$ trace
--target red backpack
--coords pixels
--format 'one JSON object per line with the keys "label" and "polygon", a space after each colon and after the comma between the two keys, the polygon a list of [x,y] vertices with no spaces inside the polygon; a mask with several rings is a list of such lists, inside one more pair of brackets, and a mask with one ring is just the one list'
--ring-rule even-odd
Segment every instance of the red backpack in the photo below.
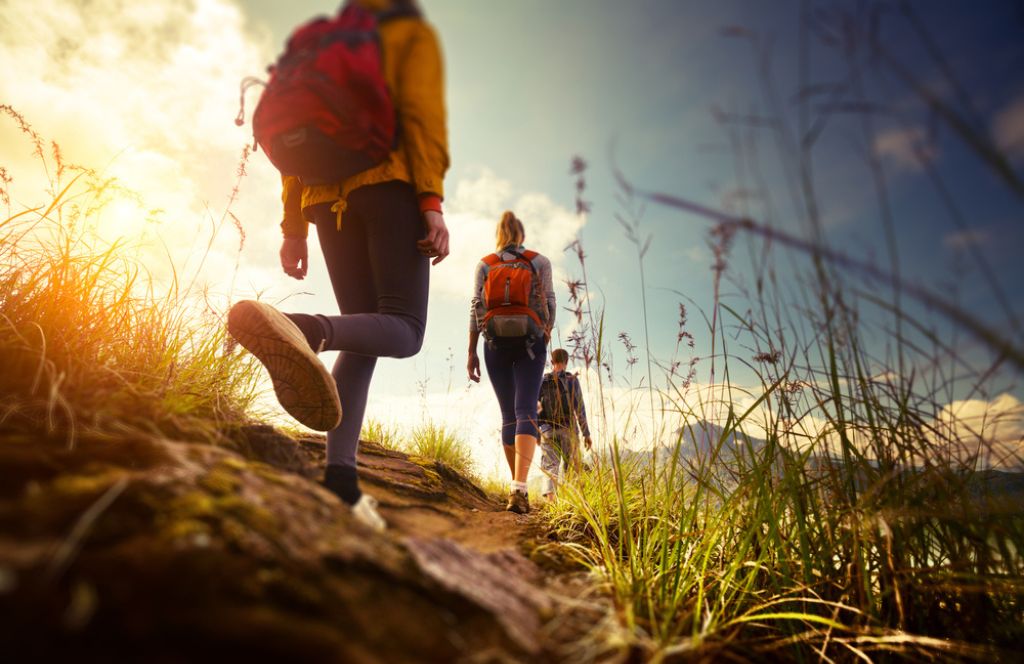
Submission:
{"label": "red backpack", "polygon": [[491,254],[481,259],[489,268],[483,287],[485,314],[482,322],[484,334],[491,343],[512,340],[525,340],[528,346],[531,341],[541,335],[544,325],[539,314],[530,306],[531,295],[539,286],[536,271],[532,261],[539,253],[528,250],[522,252],[508,251],[514,257],[507,261],[498,254]]}
{"label": "red backpack", "polygon": [[[384,78],[378,24],[399,14],[377,15],[354,3],[348,3],[335,18],[320,17],[298,28],[289,38],[285,52],[269,70],[270,76],[253,115],[253,136],[275,167],[284,175],[298,176],[304,184],[335,183],[380,163],[396,145],[396,112]],[[242,83],[243,105],[245,88],[259,81],[250,78]],[[244,123],[244,110],[240,110],[236,124]]]}

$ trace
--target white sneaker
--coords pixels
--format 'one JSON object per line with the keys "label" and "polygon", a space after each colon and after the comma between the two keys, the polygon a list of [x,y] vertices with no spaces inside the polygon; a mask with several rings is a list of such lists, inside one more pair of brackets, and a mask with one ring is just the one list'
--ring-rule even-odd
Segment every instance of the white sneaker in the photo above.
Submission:
{"label": "white sneaker", "polygon": [[364,493],[360,498],[352,507],[352,514],[358,521],[376,532],[384,532],[387,528],[387,523],[377,510],[378,504],[378,500],[369,495]]}

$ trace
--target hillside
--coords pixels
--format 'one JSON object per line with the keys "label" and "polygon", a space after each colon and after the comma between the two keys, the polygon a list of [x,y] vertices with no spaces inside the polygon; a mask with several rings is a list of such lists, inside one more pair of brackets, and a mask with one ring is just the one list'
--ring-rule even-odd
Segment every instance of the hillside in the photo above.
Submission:
{"label": "hillside", "polygon": [[560,660],[557,648],[593,627],[605,612],[600,604],[573,599],[574,575],[553,563],[537,539],[543,535],[531,519],[501,511],[501,503],[443,465],[364,443],[360,459],[365,488],[379,498],[392,529],[380,536],[358,525],[336,498],[315,482],[325,448],[321,439],[293,440],[265,426],[239,429],[233,449],[146,437],[81,436],[70,449],[65,438],[0,432],[0,608],[5,654],[49,660],[66,656],[82,662],[118,659],[170,662],[220,659],[373,662],[451,661],[471,657],[487,661]]}

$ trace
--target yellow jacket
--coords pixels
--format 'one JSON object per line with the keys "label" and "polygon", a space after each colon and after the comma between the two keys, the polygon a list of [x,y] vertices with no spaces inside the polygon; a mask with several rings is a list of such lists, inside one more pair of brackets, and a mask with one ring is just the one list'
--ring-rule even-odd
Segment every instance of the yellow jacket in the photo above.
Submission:
{"label": "yellow jacket", "polygon": [[339,227],[349,193],[360,187],[398,179],[411,183],[419,195],[434,195],[443,199],[443,179],[449,165],[444,94],[443,65],[438,40],[434,29],[422,19],[415,17],[401,17],[386,22],[379,28],[384,64],[384,74],[396,108],[400,125],[398,146],[381,164],[357,174],[338,184],[305,186],[294,176],[283,176],[284,219],[281,226],[285,236],[307,237],[309,219],[306,214],[311,206],[327,202],[334,202],[333,210],[337,213]]}

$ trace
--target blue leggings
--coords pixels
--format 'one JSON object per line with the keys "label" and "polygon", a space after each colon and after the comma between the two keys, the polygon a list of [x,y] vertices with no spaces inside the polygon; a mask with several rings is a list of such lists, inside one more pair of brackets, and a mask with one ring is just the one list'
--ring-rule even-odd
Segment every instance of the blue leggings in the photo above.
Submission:
{"label": "blue leggings", "polygon": [[534,357],[530,358],[525,345],[491,348],[489,343],[484,346],[484,360],[488,375],[498,400],[502,416],[501,440],[505,446],[515,446],[515,435],[524,434],[538,437],[538,401],[546,360],[546,342],[541,338],[534,342],[532,350]]}

